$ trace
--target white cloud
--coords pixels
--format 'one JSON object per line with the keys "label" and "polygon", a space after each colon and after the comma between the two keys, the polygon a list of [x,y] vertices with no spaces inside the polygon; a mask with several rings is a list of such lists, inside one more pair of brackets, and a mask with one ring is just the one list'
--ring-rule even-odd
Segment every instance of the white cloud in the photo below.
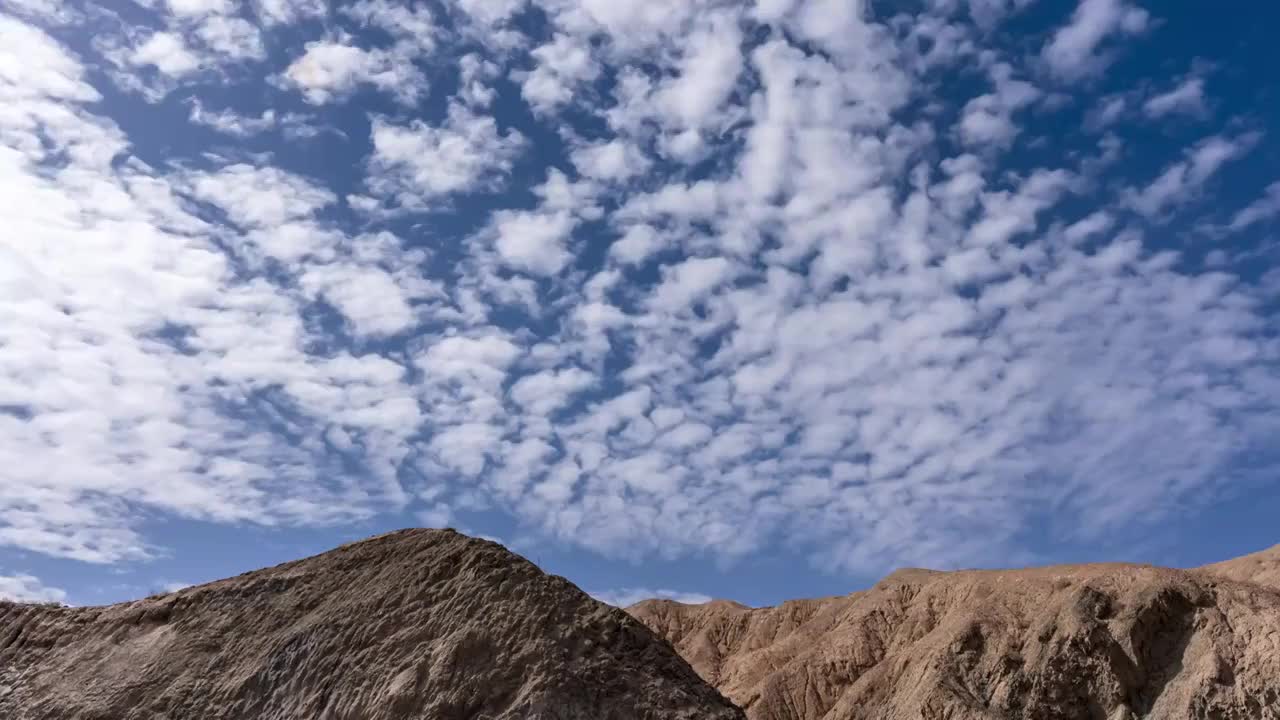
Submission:
{"label": "white cloud", "polygon": [[430,382],[457,380],[475,382],[492,389],[500,385],[508,367],[520,354],[519,347],[506,338],[494,334],[475,337],[451,336],[439,340],[431,345],[419,360],[419,365],[427,375]]}
{"label": "white cloud", "polygon": [[490,25],[500,23],[509,19],[526,6],[528,0],[455,0],[455,4],[469,16],[482,23]]}
{"label": "white cloud", "polygon": [[[989,28],[1023,2],[930,3],[909,23],[845,2],[687,3],[540,2],[551,23],[542,47],[509,22],[522,3],[473,1],[427,13],[371,0],[325,19],[323,6],[260,4],[264,24],[298,22],[286,36],[327,38],[292,55],[294,71],[318,47],[314,65],[289,80],[318,102],[395,84],[378,73],[389,56],[458,67],[459,91],[418,120],[393,108],[372,115],[363,187],[332,164],[365,141],[351,107],[314,106],[307,127],[343,126],[353,146],[299,148],[269,144],[299,120],[246,103],[262,85],[232,88],[235,112],[200,91],[190,119],[233,137],[267,134],[240,146],[199,131],[158,147],[140,135],[138,157],[89,82],[91,55],[132,49],[98,42],[82,60],[38,29],[0,18],[0,216],[8,241],[0,240],[0,462],[14,475],[0,486],[0,543],[98,563],[154,553],[140,519],[158,516],[273,525],[343,523],[400,510],[439,524],[471,510],[507,512],[525,533],[623,557],[704,555],[727,561],[781,543],[832,568],[869,573],[887,564],[1009,562],[1030,528],[1068,542],[1143,532],[1241,481],[1241,457],[1270,452],[1280,387],[1265,288],[1220,270],[1206,273],[1170,250],[1183,239],[1167,212],[1190,207],[1261,138],[1227,128],[1173,157],[1159,156],[1151,183],[1117,159],[1150,84],[1073,104],[1028,82],[1047,61],[1066,80],[1093,73],[1146,16],[1127,4],[1086,2],[1041,59],[1010,51]],[[164,20],[211,71],[219,61],[197,34],[216,13]],[[1230,217],[1241,230],[1276,216],[1269,192]],[[934,91],[977,68],[990,80],[972,99]],[[1098,145],[1062,119],[1088,107],[1109,132]],[[365,23],[392,46],[355,48],[340,28]],[[561,118],[510,111],[518,93]],[[198,74],[200,80],[238,82],[239,71]],[[1005,154],[1019,140],[1032,152]]]}
{"label": "white cloud", "polygon": [[657,440],[661,445],[679,450],[684,450],[704,444],[714,436],[714,432],[711,427],[703,423],[683,423],[664,434]]}
{"label": "white cloud", "polygon": [[241,115],[229,109],[218,111],[208,111],[196,97],[190,101],[191,107],[189,119],[192,123],[209,127],[219,132],[238,137],[247,137],[255,135],[275,127],[277,123],[276,113],[270,109],[263,111],[257,118]]}
{"label": "white cloud", "polygon": [[391,335],[404,331],[415,323],[415,315],[405,290],[393,275],[380,268],[336,263],[309,268],[302,277],[303,287],[322,296],[339,309],[351,324],[355,333],[361,336],[372,337]]}
{"label": "white cloud", "polygon": [[1122,118],[1128,110],[1129,101],[1124,94],[1118,94],[1103,97],[1090,112],[1086,119],[1086,127],[1092,131],[1098,131],[1103,130],[1113,125]]}
{"label": "white cloud", "polygon": [[453,517],[451,509],[446,506],[437,505],[418,513],[417,517],[423,527],[434,528],[448,528]]}
{"label": "white cloud", "polygon": [[[90,101],[100,99],[100,94],[83,80],[83,70],[78,61],[44,32],[10,17],[0,16],[0,59],[0,91],[7,102],[30,102],[44,99]],[[12,108],[17,112],[28,106]]]}
{"label": "white cloud", "polygon": [[60,0],[3,0],[5,9],[15,14],[24,16],[50,25],[63,25],[79,21],[82,17],[81,13]]}
{"label": "white cloud", "polygon": [[389,0],[362,0],[342,8],[342,13],[368,26],[377,27],[402,40],[416,47],[419,52],[428,53],[435,49],[437,35],[441,32],[431,12],[424,6],[409,7]]}
{"label": "white cloud", "polygon": [[522,354],[522,349],[505,336],[495,333],[472,336],[452,335],[434,340],[415,360],[424,375],[431,425],[431,436],[428,446],[432,471],[451,471],[467,477],[476,477],[497,460],[505,430],[502,425],[503,414],[502,389],[510,368]]}
{"label": "white cloud", "polygon": [[1006,65],[998,65],[990,70],[995,91],[972,99],[966,105],[958,128],[960,136],[967,145],[992,145],[1003,147],[1010,145],[1020,130],[1013,120],[1013,114],[1041,97],[1041,92],[1028,82],[1012,79],[1012,68]]}
{"label": "white cloud", "polygon": [[611,254],[622,262],[629,264],[636,264],[642,262],[661,248],[663,244],[658,232],[651,226],[643,224],[629,226],[622,236],[610,248]]}
{"label": "white cloud", "polygon": [[551,370],[524,376],[512,386],[510,393],[513,400],[527,412],[535,416],[546,416],[567,404],[575,395],[595,385],[598,381],[594,374],[578,368],[567,368],[562,370]]}
{"label": "white cloud", "polygon": [[1106,233],[1114,227],[1115,221],[1113,217],[1105,211],[1095,211],[1086,217],[1073,223],[1064,230],[1063,234],[1065,239],[1072,243],[1078,243],[1083,242],[1100,234]]}
{"label": "white cloud", "polygon": [[1068,25],[1060,28],[1044,49],[1042,55],[1051,71],[1066,80],[1076,80],[1102,72],[1110,62],[1110,53],[1098,47],[1110,37],[1117,34],[1135,34],[1143,32],[1149,23],[1149,13],[1123,0],[1081,0]]}
{"label": "white cloud", "polygon": [[1235,137],[1216,135],[1205,139],[1188,149],[1183,160],[1172,163],[1153,181],[1140,189],[1131,190],[1127,196],[1129,205],[1138,212],[1149,217],[1155,217],[1174,207],[1191,200],[1207,181],[1215,175],[1224,164],[1239,157],[1256,143],[1259,138],[1257,134],[1246,134]]}
{"label": "white cloud", "polygon": [[1232,218],[1228,228],[1233,231],[1239,231],[1268,220],[1280,216],[1280,181],[1272,183],[1266,188],[1261,196],[1237,212]]}
{"label": "white cloud", "polygon": [[474,108],[490,107],[496,98],[497,94],[490,84],[500,73],[500,68],[493,62],[483,59],[475,53],[470,53],[459,59],[459,89],[456,97],[465,104]]}
{"label": "white cloud", "polygon": [[278,227],[290,221],[303,220],[336,200],[332,192],[296,175],[282,171],[274,167],[258,167],[245,164],[237,164],[224,167],[215,172],[190,173],[189,180],[193,195],[220,208],[232,221],[247,227]]}
{"label": "white cloud", "polygon": [[545,113],[553,113],[560,106],[570,102],[578,85],[595,79],[599,73],[599,64],[592,58],[590,48],[566,34],[558,34],[549,42],[533,50],[530,54],[536,62],[535,68],[524,75],[521,85],[523,98],[536,110]]}
{"label": "white cloud", "polygon": [[687,309],[691,305],[727,279],[733,270],[732,263],[721,257],[691,258],[678,265],[663,269],[663,281],[654,291],[651,304],[656,309],[666,312],[679,312]]}
{"label": "white cloud", "polygon": [[306,19],[324,17],[327,13],[327,6],[324,0],[254,0],[254,5],[263,23],[267,25],[288,24]]}
{"label": "white cloud", "polygon": [[211,14],[224,14],[229,12],[234,8],[229,0],[165,0],[165,5],[173,15],[186,18],[195,17]]}
{"label": "white cloud", "polygon": [[609,181],[622,181],[646,172],[651,163],[641,150],[632,143],[617,139],[607,142],[600,142],[585,145],[574,150],[571,155],[571,160],[581,175],[588,178]]}
{"label": "white cloud", "polygon": [[369,184],[374,193],[393,199],[400,207],[411,208],[427,206],[450,194],[476,191],[496,186],[509,169],[515,157],[525,146],[524,138],[514,129],[501,134],[493,117],[476,114],[463,106],[455,104],[450,107],[445,122],[437,127],[416,120],[403,126],[384,118],[374,117],[372,132],[373,153],[370,159]]}
{"label": "white cloud", "polygon": [[305,53],[291,63],[284,73],[284,78],[300,90],[307,101],[314,104],[323,104],[340,99],[351,93],[358,85],[366,83],[393,94],[403,103],[412,104],[427,93],[427,81],[424,74],[413,62],[416,52],[402,52],[402,46],[388,50],[382,49],[365,49],[339,42],[325,40],[307,43]]}
{"label": "white cloud", "polygon": [[678,76],[658,90],[657,104],[681,127],[700,128],[710,124],[714,116],[723,111],[729,94],[736,84],[743,66],[741,50],[742,38],[734,17],[728,14],[714,17],[703,30],[693,34],[688,40],[687,53],[680,65]]}
{"label": "white cloud", "polygon": [[196,72],[201,68],[201,62],[198,56],[188,49],[181,35],[170,32],[155,32],[133,50],[128,60],[135,66],[153,66],[164,75],[176,78]]}
{"label": "white cloud", "polygon": [[797,0],[756,0],[753,10],[753,16],[762,22],[767,23],[776,23],[787,15],[795,6]]}
{"label": "white cloud", "polygon": [[714,598],[703,594],[661,589],[633,588],[622,588],[613,590],[595,591],[588,593],[601,602],[621,608],[625,608],[647,599],[664,599],[686,604],[703,604],[709,602]]}
{"label": "white cloud", "polygon": [[60,603],[65,602],[67,596],[66,592],[58,588],[46,586],[36,577],[25,574],[16,575],[0,575],[0,600],[29,603]]}
{"label": "white cloud", "polygon": [[265,59],[266,50],[262,34],[258,27],[244,18],[229,15],[230,7],[202,0],[184,0],[170,7],[172,15],[164,18],[164,29],[156,31],[123,27],[117,32],[103,29],[95,33],[91,45],[106,62],[107,75],[123,90],[140,95],[149,102],[158,103],[178,87],[214,80],[228,81],[231,67]]}
{"label": "white cloud", "polygon": [[232,60],[259,59],[265,57],[265,47],[258,28],[243,18],[216,16],[204,20],[196,30],[196,34],[209,49]]}
{"label": "white cloud", "polygon": [[[97,98],[76,58],[38,30],[0,19],[0,93],[9,111],[0,117],[0,182],[7,188],[0,215],[11,232],[0,245],[0,333],[1,463],[32,457],[0,490],[0,543],[96,563],[144,556],[153,551],[134,529],[140,513],[157,512],[218,522],[322,523],[359,518],[407,500],[394,474],[409,452],[406,439],[423,422],[402,365],[384,358],[341,351],[311,354],[301,301],[293,289],[236,262],[225,244],[239,246],[241,229],[267,234],[291,224],[315,223],[310,214],[332,201],[333,195],[278,169],[238,164],[212,171],[161,173],[132,157],[120,129],[77,103]],[[361,474],[333,473],[321,436],[336,423],[361,451]],[[220,208],[240,229],[194,214],[180,197],[188,192]],[[246,421],[256,416],[288,429],[288,441]]]}
{"label": "white cloud", "polygon": [[[762,83],[743,118],[746,150],[729,156],[733,171],[694,183],[679,179],[625,191],[618,211],[604,211],[618,237],[609,253],[618,266],[560,299],[562,331],[529,352],[532,359],[620,363],[619,386],[599,385],[582,402],[558,405],[556,424],[535,421],[522,405],[502,430],[527,432],[564,451],[537,464],[490,428],[484,459],[493,469],[494,490],[519,517],[569,541],[623,555],[711,548],[728,558],[760,547],[776,534],[826,547],[826,559],[850,570],[878,567],[879,554],[966,563],[985,554],[984,546],[962,542],[977,528],[1007,550],[1012,537],[983,517],[1025,517],[1021,497],[1056,503],[1062,488],[1132,508],[1151,500],[1139,468],[1116,454],[1100,453],[1090,473],[1075,472],[1065,458],[1106,436],[1138,438],[1141,417],[1173,400],[1154,389],[1173,373],[1143,346],[1178,352],[1203,327],[1191,305],[1168,305],[1173,297],[1201,292],[1211,306],[1247,307],[1249,293],[1171,270],[1170,257],[1144,249],[1139,233],[1118,226],[1116,207],[1096,201],[1081,214],[1061,209],[1064,196],[1092,192],[1087,166],[1010,171],[997,158],[1021,128],[1014,115],[1043,98],[1014,68],[991,60],[992,92],[970,107],[998,132],[955,131],[983,152],[927,162],[939,148],[931,131],[893,120],[914,89],[883,32],[860,18],[778,7],[775,18],[832,50],[827,56],[809,55],[782,38],[762,45],[750,57]],[[658,87],[679,75],[681,53],[672,51],[652,78],[626,70],[606,116],[615,141],[627,143],[665,131]],[[1203,487],[1233,441],[1219,433],[1199,461],[1175,449],[1197,436],[1184,432],[1163,450],[1180,458],[1162,462],[1180,487]],[[606,62],[683,25],[661,21],[662,31],[642,36],[643,22],[627,17],[638,29],[598,58]],[[1088,44],[1087,57],[1103,57],[1107,33],[1139,31],[1136,13],[1096,39],[1064,36],[1062,43]],[[561,28],[607,26],[617,9],[558,15]],[[1188,155],[1189,176],[1208,177],[1223,162],[1208,147]],[[1124,520],[1119,512],[1061,529],[1064,534],[1086,534]],[[1111,392],[1089,393],[1099,373],[1113,386],[1139,388],[1121,404]],[[1132,479],[1132,492],[1112,492],[1092,478],[1106,476]],[[1190,424],[1206,429],[1213,413],[1183,408]],[[605,178],[585,156],[573,156],[584,174]],[[519,468],[517,483],[503,470],[508,451]],[[767,228],[768,240],[751,239],[752,227]],[[1101,346],[1114,363],[1094,363]],[[1150,359],[1138,369],[1120,358]]]}
{"label": "white cloud", "polygon": [[984,29],[992,28],[1009,15],[1018,12],[1032,4],[1033,0],[967,0],[968,9],[975,22]]}
{"label": "white cloud", "polygon": [[1207,112],[1204,94],[1204,82],[1202,78],[1196,77],[1189,77],[1174,89],[1147,99],[1143,106],[1144,113],[1150,118],[1158,118],[1173,114],[1184,114],[1197,117],[1202,116]]}
{"label": "white cloud", "polygon": [[471,422],[447,427],[435,435],[430,442],[430,448],[439,460],[447,467],[465,476],[475,477],[485,470],[486,466],[502,436],[501,430],[495,426],[490,424]]}
{"label": "white cloud", "polygon": [[581,0],[580,2],[548,3],[558,10],[556,21],[577,33],[588,34],[594,31],[604,31],[615,47],[625,52],[639,52],[676,34],[697,8],[698,3],[690,3],[679,0],[653,0],[649,2],[613,2],[609,0]]}
{"label": "white cloud", "polygon": [[563,211],[552,213],[530,212],[501,212],[495,217],[496,249],[503,262],[510,267],[537,275],[548,276],[560,272],[572,258],[566,247],[569,235],[576,223],[568,213]]}
{"label": "white cloud", "polygon": [[347,320],[350,332],[362,338],[381,337],[405,332],[419,323],[424,312],[438,311],[445,294],[440,282],[424,278],[421,269],[431,255],[422,249],[406,247],[406,243],[396,235],[386,231],[348,239],[342,245],[335,261],[310,265],[303,270],[298,282],[305,290],[330,302]]}

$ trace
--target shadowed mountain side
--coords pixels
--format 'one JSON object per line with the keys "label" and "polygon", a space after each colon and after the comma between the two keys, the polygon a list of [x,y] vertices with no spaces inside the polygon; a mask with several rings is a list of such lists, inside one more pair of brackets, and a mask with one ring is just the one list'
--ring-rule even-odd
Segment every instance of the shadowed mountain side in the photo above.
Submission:
{"label": "shadowed mountain side", "polygon": [[467,720],[738,719],[742,714],[708,686],[663,642],[623,612],[596,601],[562,578],[551,576],[497,544],[446,531],[406,530],[347,545],[317,556],[166,595],[107,607],[67,608],[0,603],[0,717],[16,720],[132,719]]}
{"label": "shadowed mountain side", "polygon": [[1275,585],[1278,549],[1191,571],[1124,564],[1079,565],[1003,571],[898,571],[865,592],[754,609],[720,601],[697,606],[650,599],[627,610],[669,640],[702,676],[745,710],[750,720],[1013,720],[1247,719],[1280,718],[1280,590]]}

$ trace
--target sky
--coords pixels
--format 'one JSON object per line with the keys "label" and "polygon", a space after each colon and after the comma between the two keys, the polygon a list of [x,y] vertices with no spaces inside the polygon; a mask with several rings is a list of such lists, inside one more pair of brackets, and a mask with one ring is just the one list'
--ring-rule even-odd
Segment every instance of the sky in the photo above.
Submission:
{"label": "sky", "polygon": [[362,0],[353,4],[314,0],[0,0],[0,597],[83,604],[116,602],[245,572],[403,526],[451,527],[498,541],[609,602],[723,597],[754,605],[861,590],[895,567],[961,568],[1113,560],[1192,567],[1280,543],[1280,245],[1280,51],[1271,37],[1280,9],[1264,3],[1234,14],[1198,4],[1103,0]]}

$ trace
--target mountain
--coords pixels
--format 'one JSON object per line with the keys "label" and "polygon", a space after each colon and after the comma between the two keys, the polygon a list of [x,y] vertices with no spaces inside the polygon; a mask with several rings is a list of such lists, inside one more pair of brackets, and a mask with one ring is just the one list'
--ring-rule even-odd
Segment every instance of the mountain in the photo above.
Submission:
{"label": "mountain", "polygon": [[19,720],[409,720],[630,720],[634,719],[741,720],[741,713],[704,682],[663,642],[623,612],[594,600],[561,577],[551,576],[501,546],[448,531],[407,530],[357,542],[317,556],[166,595],[105,607],[72,608],[0,603],[0,718]]}
{"label": "mountain", "polygon": [[1128,564],[1073,565],[1020,570],[939,572],[912,569],[895,572],[868,591],[754,609],[726,601],[689,605],[650,599],[627,610],[669,641],[703,677],[746,711],[749,720],[1156,720],[1255,720],[1280,718],[1280,548],[1189,571]]}

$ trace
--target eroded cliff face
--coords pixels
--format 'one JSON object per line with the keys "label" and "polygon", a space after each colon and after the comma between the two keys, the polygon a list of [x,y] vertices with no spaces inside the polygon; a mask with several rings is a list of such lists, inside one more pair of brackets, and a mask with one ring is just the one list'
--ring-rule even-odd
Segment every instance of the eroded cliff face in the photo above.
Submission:
{"label": "eroded cliff face", "polygon": [[64,608],[0,603],[0,718],[16,720],[196,720],[237,719],[270,720],[462,720],[741,719],[741,713],[704,682],[667,645],[623,612],[595,601],[562,578],[549,575],[500,546],[447,531],[412,530],[388,534],[307,559],[154,598],[101,608]]}
{"label": "eroded cliff face", "polygon": [[1117,720],[1139,718],[1218,720],[1280,718],[1280,546],[1265,552],[1191,571],[1122,564],[1064,566],[1024,570],[940,572],[906,570],[893,573],[870,590],[841,597],[788,602],[776,607],[753,609],[720,600],[700,606],[645,600],[628,611],[671,642],[700,675],[744,709],[751,720],[938,719]]}

